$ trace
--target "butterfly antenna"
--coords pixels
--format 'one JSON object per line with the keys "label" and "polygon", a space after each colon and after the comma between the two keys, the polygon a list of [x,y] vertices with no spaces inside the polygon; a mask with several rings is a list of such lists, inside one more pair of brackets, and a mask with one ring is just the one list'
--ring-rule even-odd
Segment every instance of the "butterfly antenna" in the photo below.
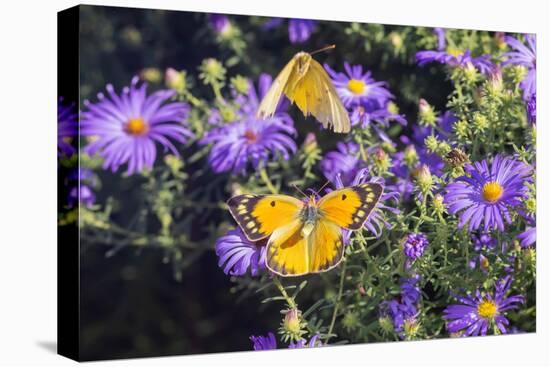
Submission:
{"label": "butterfly antenna", "polygon": [[317,192],[318,196],[324,187],[325,188],[330,182],[328,179],[321,187]]}
{"label": "butterfly antenna", "polygon": [[291,184],[291,186],[304,196],[306,198],[309,196],[307,195],[295,184]]}
{"label": "butterfly antenna", "polygon": [[325,51],[332,49],[333,49],[337,46],[334,44],[333,44],[314,51],[309,54],[312,55]]}

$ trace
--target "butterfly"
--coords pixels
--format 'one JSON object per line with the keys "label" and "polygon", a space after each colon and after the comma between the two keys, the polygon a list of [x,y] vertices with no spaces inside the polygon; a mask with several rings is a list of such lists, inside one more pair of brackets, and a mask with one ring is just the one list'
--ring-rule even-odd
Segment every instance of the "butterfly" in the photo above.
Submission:
{"label": "butterfly", "polygon": [[312,114],[326,129],[332,124],[334,132],[343,133],[349,133],[351,124],[347,110],[343,105],[327,73],[319,63],[312,58],[313,54],[336,46],[332,45],[312,53],[298,52],[287,64],[279,74],[262,100],[257,111],[257,117],[263,119],[273,116],[283,92],[291,102],[296,104],[306,117]]}
{"label": "butterfly", "polygon": [[250,242],[267,239],[266,265],[269,270],[281,276],[297,276],[328,271],[338,265],[343,258],[344,246],[342,229],[357,230],[362,227],[379,201],[384,187],[375,183],[365,183],[332,191],[318,200],[313,195],[306,201],[285,195],[266,195],[246,194],[233,197],[227,201],[230,212]]}

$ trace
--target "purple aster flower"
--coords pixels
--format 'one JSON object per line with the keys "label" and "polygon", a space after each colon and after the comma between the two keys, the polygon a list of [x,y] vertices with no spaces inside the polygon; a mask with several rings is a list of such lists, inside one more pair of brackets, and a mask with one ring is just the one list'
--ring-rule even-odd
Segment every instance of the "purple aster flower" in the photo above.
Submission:
{"label": "purple aster flower", "polygon": [[289,39],[291,43],[302,43],[306,42],[314,31],[317,25],[317,21],[313,20],[299,19],[289,19],[288,24],[288,29]]}
{"label": "purple aster flower", "polygon": [[305,339],[300,339],[299,341],[290,343],[288,348],[291,349],[307,348],[322,347],[323,345],[322,341],[320,340],[319,339],[319,334],[315,334],[309,341],[309,342]]}
{"label": "purple aster flower", "polygon": [[403,244],[403,252],[409,259],[413,261],[422,256],[426,249],[429,244],[428,238],[425,234],[421,233],[411,233],[407,235],[406,239]]}
{"label": "purple aster flower", "polygon": [[517,237],[520,241],[521,248],[525,248],[530,246],[536,243],[536,227],[527,227],[525,231],[519,234]]}
{"label": "purple aster flower", "polygon": [[474,250],[477,252],[484,251],[491,251],[495,249],[497,245],[497,240],[491,236],[487,233],[480,233],[479,235],[473,234],[471,235],[471,239],[474,246]]}
{"label": "purple aster flower", "polygon": [[253,242],[247,239],[243,232],[239,228],[234,230],[230,230],[226,235],[219,238],[216,243],[215,248],[216,254],[219,258],[218,265],[223,269],[225,274],[236,276],[242,276],[246,274],[249,269],[252,276],[258,275],[260,271],[265,269],[266,253],[266,241]]}
{"label": "purple aster flower", "polygon": [[482,272],[487,273],[489,268],[489,259],[482,254],[478,254],[480,255],[476,257],[469,261],[469,266],[472,270],[479,266],[479,268]]}
{"label": "purple aster flower", "polygon": [[[295,44],[298,43],[303,43],[307,41],[315,30],[317,26],[317,21],[313,20],[299,19],[288,19],[288,33],[290,42]],[[282,18],[272,18],[262,25],[263,30],[269,30],[282,26],[286,19]]]}
{"label": "purple aster flower", "polygon": [[524,299],[521,295],[507,296],[513,279],[509,276],[497,281],[495,285],[495,292],[482,294],[478,288],[474,295],[459,296],[455,297],[461,304],[451,304],[445,309],[443,318],[447,321],[447,330],[451,333],[461,333],[462,337],[473,336],[486,335],[491,326],[496,326],[502,334],[506,334],[509,322],[504,315],[505,312],[513,309],[517,309],[519,305],[524,303]]}
{"label": "purple aster flower", "polygon": [[476,57],[471,57],[471,54],[469,50],[463,52],[458,50],[443,51],[425,50],[416,53],[416,60],[420,67],[432,62],[437,62],[455,67],[467,67],[472,65],[484,74],[488,74],[493,70],[494,65],[491,61],[490,55],[484,55]]}
{"label": "purple aster flower", "polygon": [[366,167],[366,163],[359,158],[359,148],[357,144],[352,142],[338,142],[336,146],[337,150],[328,152],[320,163],[321,169],[327,179],[332,182],[336,182],[336,177],[339,175],[345,186],[349,186],[362,168]]}
{"label": "purple aster flower", "polygon": [[270,158],[274,159],[278,155],[282,156],[285,160],[289,159],[291,153],[295,152],[297,148],[292,136],[296,135],[292,119],[288,114],[283,112],[287,105],[283,102],[277,107],[277,111],[272,117],[262,120],[256,118],[256,112],[261,99],[267,92],[273,79],[268,74],[262,74],[259,79],[258,87],[259,95],[253,85],[251,84],[247,95],[241,98],[236,121],[222,126],[218,121],[211,116],[220,126],[213,129],[206,133],[199,144],[213,144],[209,156],[209,162],[213,170],[218,173],[229,172],[245,174],[248,163],[252,164],[253,168],[257,169],[260,164],[267,162]]}
{"label": "purple aster flower", "polygon": [[531,123],[535,124],[536,122],[536,93],[533,93],[526,104],[527,116],[528,121]]}
{"label": "purple aster flower", "polygon": [[421,297],[421,292],[418,283],[420,279],[419,275],[415,275],[410,278],[405,278],[401,279],[401,293],[398,298],[389,301],[385,301],[380,304],[380,315],[383,317],[389,317],[392,321],[396,332],[402,337],[404,337],[403,331],[406,320],[413,320],[418,314],[418,303]]}
{"label": "purple aster flower", "polygon": [[387,88],[387,82],[376,82],[371,76],[370,70],[364,73],[361,65],[351,65],[345,61],[344,65],[345,73],[335,71],[325,64],[324,66],[331,78],[339,96],[346,107],[352,107],[357,105],[361,105],[367,110],[371,110],[373,104],[378,108],[385,105],[393,96]]}
{"label": "purple aster flower", "polygon": [[440,51],[441,51],[445,50],[446,46],[446,31],[444,28],[436,27],[433,30],[433,31],[436,35],[438,40],[438,45],[437,49]]}
{"label": "purple aster flower", "polygon": [[211,26],[215,31],[216,33],[220,34],[224,34],[230,29],[231,25],[229,19],[226,15],[220,14],[209,14],[209,22]]}
{"label": "purple aster flower", "polygon": [[504,37],[506,42],[514,51],[511,51],[504,54],[507,58],[507,60],[503,62],[503,65],[521,65],[527,68],[528,72],[520,85],[524,92],[523,97],[527,102],[533,94],[536,93],[536,35],[526,34],[525,38],[527,45],[523,44],[522,42],[515,38],[508,36]]}
{"label": "purple aster flower", "polygon": [[128,163],[127,175],[130,175],[147,169],[151,169],[155,161],[157,153],[155,143],[160,143],[165,151],[169,150],[175,155],[179,156],[177,149],[169,139],[183,144],[193,135],[184,123],[189,111],[188,105],[180,102],[166,102],[177,93],[173,90],[160,90],[147,97],[146,90],[147,86],[144,82],[138,88],[138,78],[134,77],[129,88],[125,87],[120,95],[116,93],[112,85],[108,84],[106,88],[108,96],[98,93],[98,102],[94,104],[86,101],[87,111],[82,113],[81,130],[82,134],[86,136],[95,137],[94,141],[88,144],[84,149],[88,154],[92,155],[98,152],[104,158],[103,169],[111,169],[114,173],[123,164]]}
{"label": "purple aster flower", "polygon": [[90,208],[94,205],[96,196],[93,189],[97,187],[98,183],[97,177],[92,170],[81,167],[72,169],[67,175],[67,185],[70,187],[68,197],[68,204],[70,208],[75,207],[80,203]]}
{"label": "purple aster flower", "polygon": [[63,99],[61,96],[58,101],[58,113],[57,117],[58,121],[58,157],[63,156],[70,156],[76,153],[76,149],[75,144],[72,143],[78,134],[78,114],[75,110],[73,105],[67,105],[63,103]]}
{"label": "purple aster flower", "polygon": [[234,122],[224,126],[210,130],[200,142],[202,144],[212,144],[208,160],[215,173],[232,172],[236,174],[245,174],[249,162],[256,169],[271,158],[273,159],[280,155],[286,160],[290,159],[290,154],[295,152],[297,148],[295,142],[290,136],[297,135],[291,119],[274,116],[265,120],[259,120],[254,117],[250,117],[243,121]]}
{"label": "purple aster flower", "polygon": [[487,160],[465,165],[466,176],[461,176],[446,187],[445,201],[451,214],[461,214],[458,225],[460,229],[469,222],[469,231],[481,228],[482,221],[484,221],[483,230],[497,229],[504,232],[504,222],[511,223],[510,208],[520,206],[527,193],[526,182],[531,179],[531,169],[526,165],[509,157],[496,155],[489,167]]}
{"label": "purple aster flower", "polygon": [[277,349],[277,343],[274,334],[270,331],[267,336],[250,336],[250,340],[252,341],[254,350],[272,350]]}
{"label": "purple aster flower", "polygon": [[[381,236],[383,227],[392,228],[389,222],[385,220],[384,212],[387,211],[397,215],[401,212],[394,207],[385,204],[389,202],[397,203],[399,196],[397,192],[384,189],[380,199],[368,217],[364,225],[365,229],[366,228],[378,238]],[[384,186],[384,179],[380,177],[369,177],[367,168],[363,168],[356,174],[352,181],[345,185],[339,172],[333,182],[336,188],[340,189],[347,186],[354,186],[369,182],[376,183]],[[344,242],[348,243],[351,232],[349,231],[345,231],[344,236]]]}

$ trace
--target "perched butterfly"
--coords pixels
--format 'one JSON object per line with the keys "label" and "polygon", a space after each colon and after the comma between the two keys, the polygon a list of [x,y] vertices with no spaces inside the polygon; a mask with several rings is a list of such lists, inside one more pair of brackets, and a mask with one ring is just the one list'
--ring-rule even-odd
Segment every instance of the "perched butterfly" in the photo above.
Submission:
{"label": "perched butterfly", "polygon": [[350,121],[348,113],[341,101],[328,75],[321,65],[312,58],[312,54],[336,46],[332,45],[312,53],[298,52],[287,64],[279,74],[264,97],[257,111],[258,118],[265,119],[274,114],[283,92],[291,102],[296,104],[307,118],[311,113],[326,129],[332,124],[334,132],[345,133],[350,131]]}
{"label": "perched butterfly", "polygon": [[380,199],[383,189],[381,185],[374,183],[366,183],[333,191],[318,200],[314,196],[310,196],[308,203],[287,195],[260,195],[248,194],[236,196],[228,200],[229,210],[249,240],[254,241],[268,238],[266,264],[269,270],[282,276],[296,276],[327,271],[338,265],[342,259],[344,249],[342,229],[357,230],[361,228]]}

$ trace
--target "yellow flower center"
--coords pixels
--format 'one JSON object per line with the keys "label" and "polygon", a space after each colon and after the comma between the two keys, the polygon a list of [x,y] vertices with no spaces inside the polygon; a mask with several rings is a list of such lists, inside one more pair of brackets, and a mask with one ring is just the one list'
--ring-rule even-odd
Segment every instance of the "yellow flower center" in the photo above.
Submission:
{"label": "yellow flower center", "polygon": [[450,46],[447,50],[447,53],[453,56],[458,57],[462,55],[463,55],[463,51],[457,48],[451,47]]}
{"label": "yellow flower center", "polygon": [[496,303],[492,300],[484,300],[478,305],[477,310],[478,315],[484,318],[488,319],[492,319],[497,315],[498,311],[498,309]]}
{"label": "yellow flower center", "polygon": [[362,80],[350,79],[347,86],[349,91],[356,95],[360,95],[364,94],[366,87],[366,85]]}
{"label": "yellow flower center", "polygon": [[502,197],[504,190],[502,186],[498,183],[498,182],[494,181],[493,182],[489,182],[484,185],[482,189],[482,195],[485,200],[491,203],[495,203],[497,201]]}
{"label": "yellow flower center", "polygon": [[148,132],[149,128],[148,124],[141,118],[137,117],[139,118],[130,118],[126,126],[126,130],[129,134],[138,136],[143,135]]}

